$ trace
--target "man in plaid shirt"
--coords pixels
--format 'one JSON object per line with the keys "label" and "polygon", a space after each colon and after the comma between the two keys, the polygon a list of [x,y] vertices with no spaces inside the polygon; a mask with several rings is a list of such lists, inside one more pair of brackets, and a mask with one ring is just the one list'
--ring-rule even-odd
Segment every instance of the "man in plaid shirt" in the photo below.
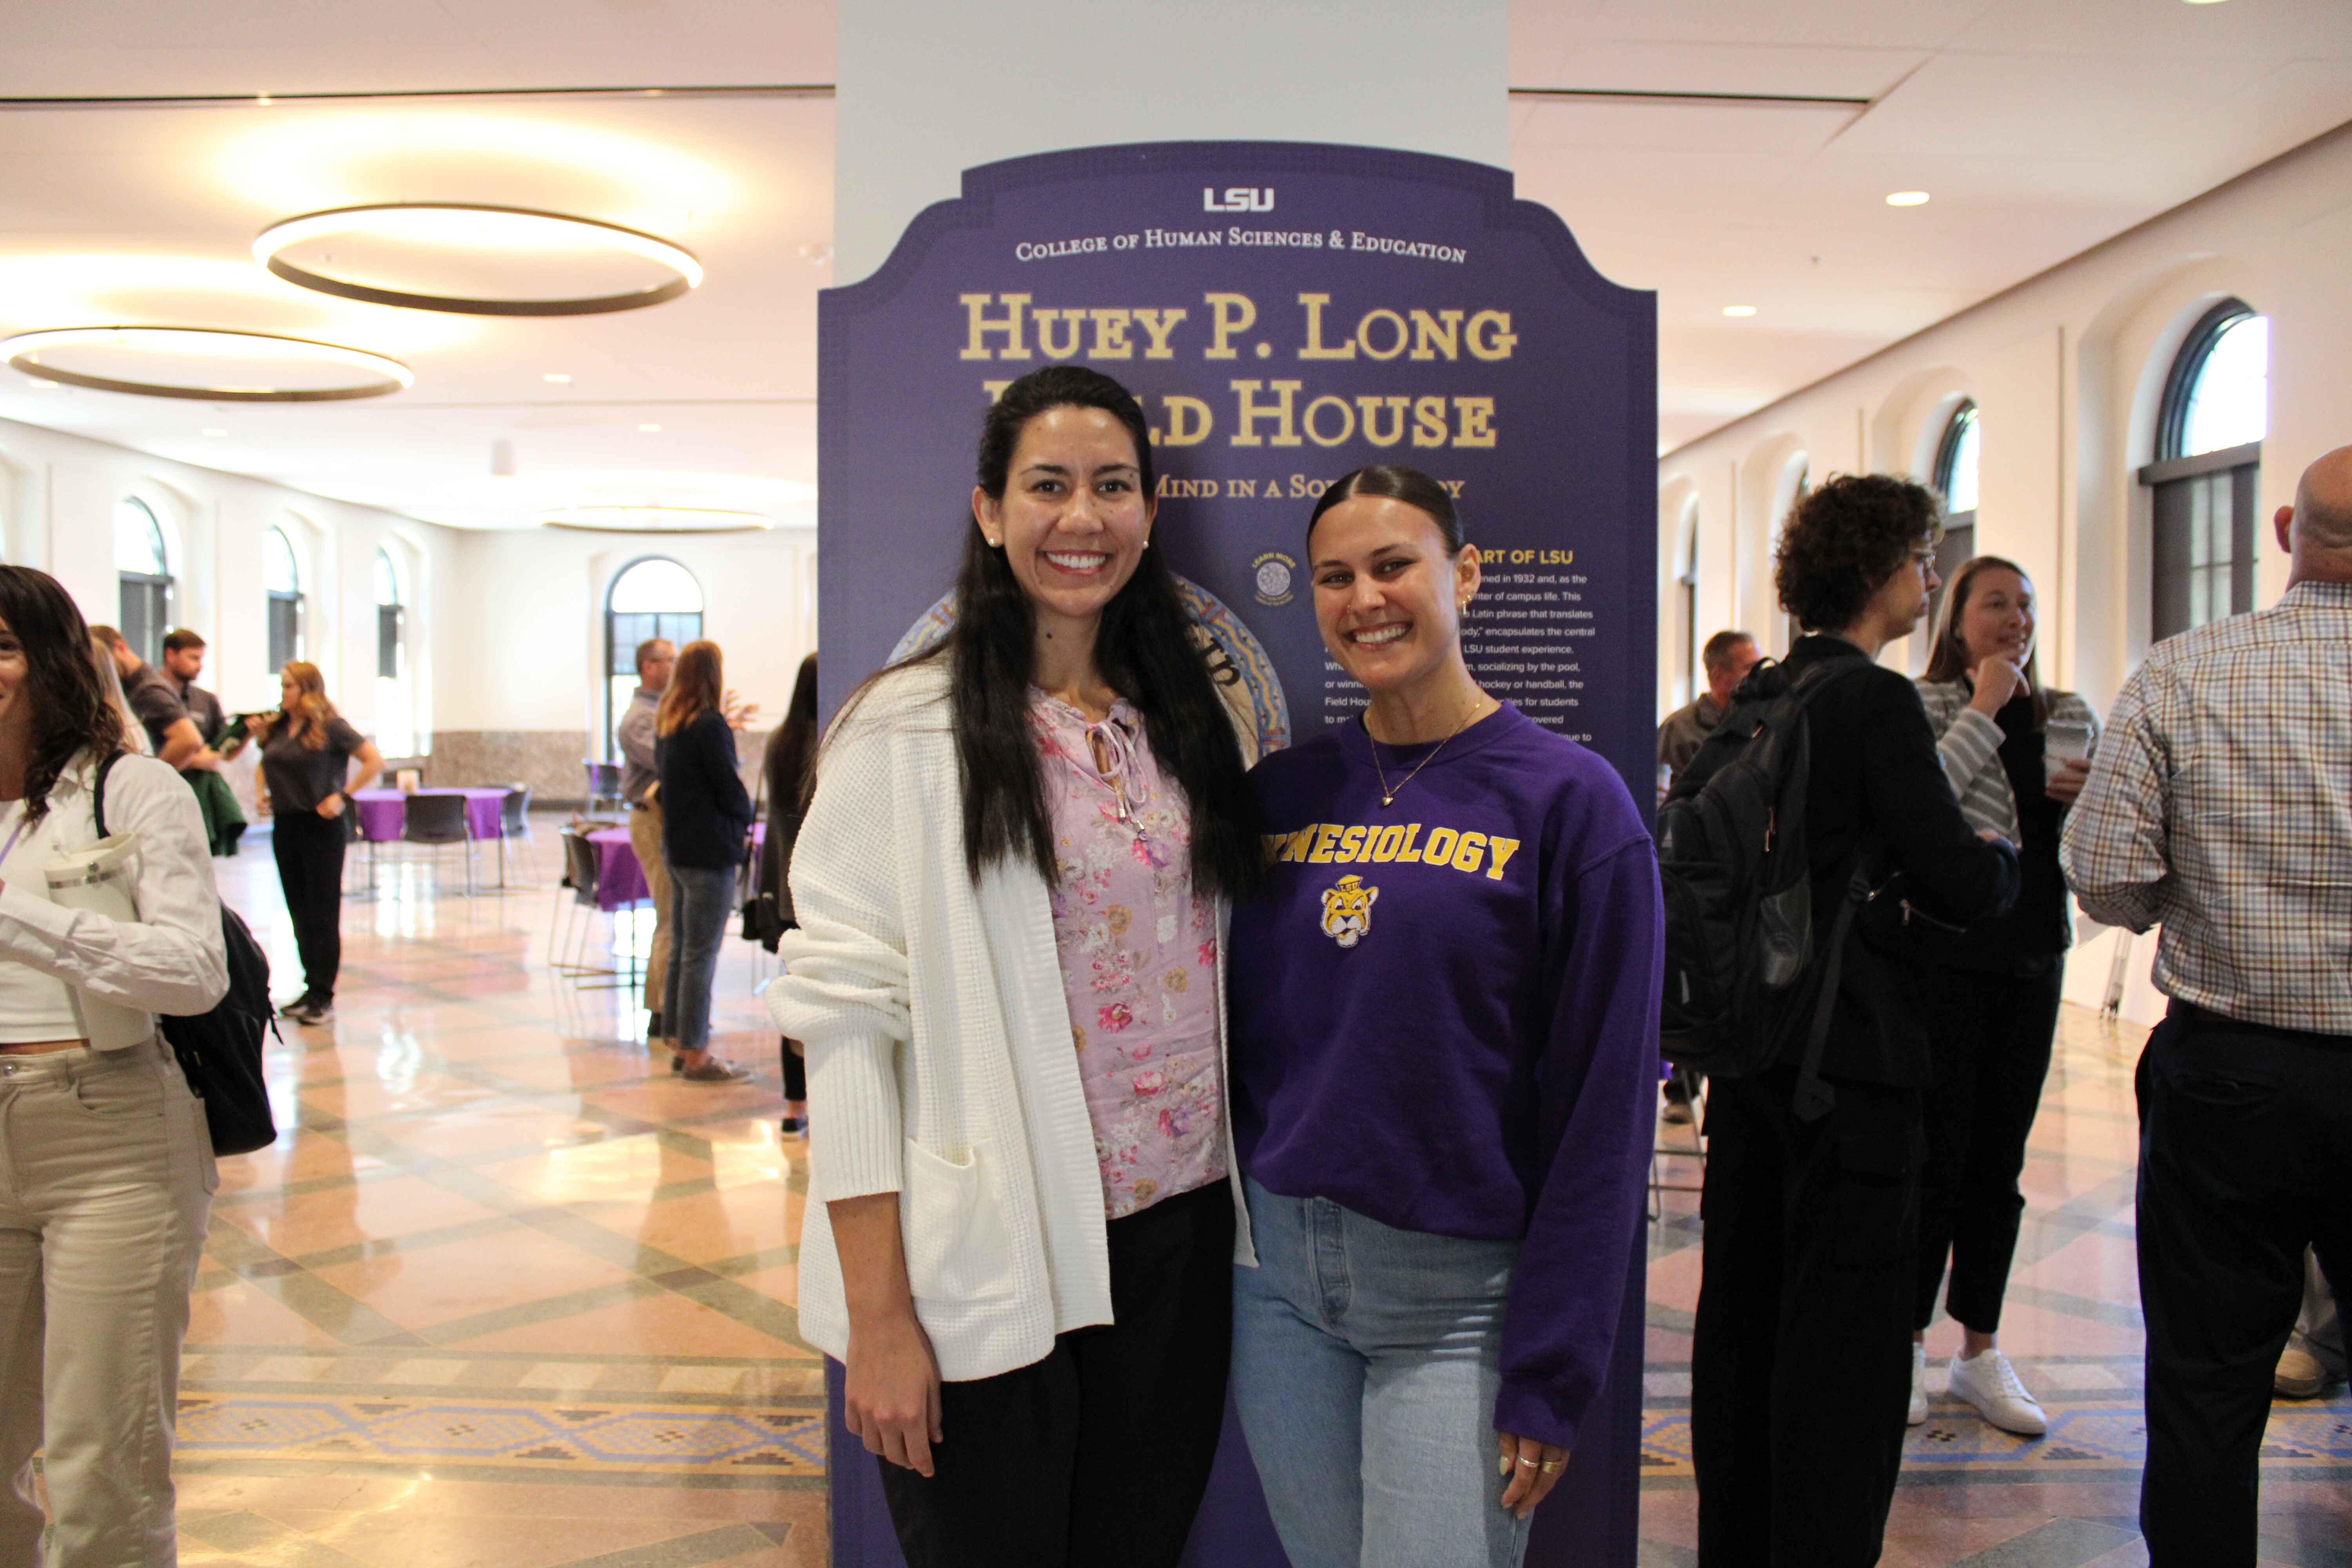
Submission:
{"label": "man in plaid shirt", "polygon": [[2340,1279],[2352,1257],[2352,447],[2313,463],[2274,525],[2293,564],[2288,589],[2275,607],[2205,626],[2155,647],[2120,693],[2087,784],[2063,836],[2062,859],[2072,889],[2094,918],[2137,931],[2161,923],[2155,980],[2173,1000],[2139,1062],[2138,1274],[2147,1328],[2146,1400],[2148,1444],[2139,1512],[2152,1568],[2250,1566],[2255,1562],[2257,1468],[2274,1367],[2300,1306],[2307,1244]]}

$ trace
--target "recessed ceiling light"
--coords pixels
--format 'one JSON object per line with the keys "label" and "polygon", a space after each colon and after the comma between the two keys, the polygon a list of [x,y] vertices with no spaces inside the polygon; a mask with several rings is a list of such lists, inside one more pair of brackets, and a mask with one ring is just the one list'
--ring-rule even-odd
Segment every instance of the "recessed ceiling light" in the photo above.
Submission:
{"label": "recessed ceiling light", "polygon": [[58,388],[60,384],[57,381],[37,377],[31,377],[30,384],[34,388],[45,390],[54,390]]}
{"label": "recessed ceiling light", "polygon": [[543,381],[550,384],[567,384],[571,383],[572,378],[570,374],[562,373],[545,373],[542,376]]}
{"label": "recessed ceiling light", "polygon": [[1728,305],[1722,308],[1722,314],[1727,317],[1737,317],[1741,318],[1754,316],[1757,312],[1757,307],[1750,305]]}
{"label": "recessed ceiling light", "polygon": [[641,433],[658,433],[663,429],[662,426],[656,423],[642,423],[637,425],[636,429]]}
{"label": "recessed ceiling light", "polygon": [[2222,0],[2186,0],[2186,3],[2192,5],[2208,5],[2222,3]]}
{"label": "recessed ceiling light", "polygon": [[[414,374],[397,361],[357,348],[278,335],[202,328],[131,325],[48,329],[21,333],[0,342],[0,357],[18,372],[100,391],[224,403],[338,401],[387,395],[414,385]],[[160,379],[148,369],[158,362],[207,362],[220,368],[217,379]],[[140,368],[141,376],[73,368],[57,362],[58,353],[73,353],[78,363],[115,369]],[[332,366],[345,379],[325,380],[320,366]],[[247,378],[267,374],[275,384],[257,384]],[[354,369],[367,377],[356,383],[347,378]]]}
{"label": "recessed ceiling light", "polygon": [[[690,252],[659,237],[593,219],[540,210],[460,203],[386,203],[321,211],[286,219],[264,230],[252,244],[253,256],[275,276],[306,289],[373,303],[473,315],[543,316],[591,314],[637,309],[674,300],[701,284],[704,268]],[[334,258],[301,250],[309,242],[346,235],[363,243],[345,248],[365,256],[367,240],[509,257],[621,253],[649,262],[667,276],[644,287],[584,296],[527,296],[477,297],[394,288],[343,274],[345,268],[324,270]]]}
{"label": "recessed ceiling light", "polygon": [[205,427],[201,431],[204,436],[209,437],[226,437],[229,433],[226,429],[218,427]]}
{"label": "recessed ceiling light", "polygon": [[1892,193],[1885,197],[1886,205],[1901,207],[1924,205],[1930,200],[1929,194],[1924,191],[1909,190]]}

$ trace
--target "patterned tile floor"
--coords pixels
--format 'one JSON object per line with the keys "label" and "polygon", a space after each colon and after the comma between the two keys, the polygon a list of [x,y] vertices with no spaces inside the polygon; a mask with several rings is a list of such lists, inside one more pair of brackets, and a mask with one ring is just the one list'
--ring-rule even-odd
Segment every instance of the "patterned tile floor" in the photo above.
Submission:
{"label": "patterned tile floor", "polygon": [[[627,991],[582,988],[548,962],[559,846],[551,819],[509,854],[509,877],[537,890],[438,898],[425,867],[382,867],[379,897],[346,900],[344,977],[332,1028],[292,1031],[270,1061],[285,1135],[272,1151],[226,1163],[194,1309],[179,1451],[184,1563],[194,1568],[814,1568],[826,1560],[820,1362],[795,1334],[796,1251],[805,1149],[778,1137],[773,1044],[751,988],[765,957],[730,942],[717,990],[721,1047],[763,1072],[753,1085],[712,1090],[672,1082],[646,1055]],[[2027,1176],[2031,1206],[2002,1337],[2054,1416],[2051,1437],[2029,1444],[1992,1431],[1939,1389],[1932,1421],[1913,1434],[1885,1561],[1900,1568],[1963,1563],[2032,1568],[2144,1563],[2135,1531],[2140,1366],[2131,1233],[2133,1032],[2069,1009]],[[1695,1499],[1687,1462],[1688,1331],[1699,1261],[1695,1195],[1668,1192],[1652,1237],[1643,1563],[1691,1563]],[[2352,1568],[2352,1397],[2276,1408],[2264,1478],[2264,1563]],[[224,889],[254,923],[290,991],[293,952],[265,840],[223,868]],[[1666,1159],[1667,1182],[1695,1181],[1696,1160]],[[1939,1322],[1930,1349],[1948,1355],[1958,1331]]]}
{"label": "patterned tile floor", "polygon": [[[331,1028],[288,1031],[270,1065],[283,1134],[275,1149],[224,1163],[184,1376],[179,1455],[184,1563],[191,1568],[534,1568],[588,1563],[604,1568],[814,1568],[825,1561],[822,1363],[795,1334],[796,1247],[805,1146],[779,1137],[774,1039],[751,993],[756,949],[731,943],[716,992],[722,1047],[762,1071],[751,1085],[713,1089],[675,1082],[646,1052],[632,990],[581,987],[548,962],[560,845],[550,818],[529,845],[509,846],[509,879],[537,889],[440,898],[425,865],[379,867],[379,897],[346,899],[343,974]],[[252,921],[288,993],[299,973],[266,840],[223,866],[223,890]],[[587,950],[610,952],[603,921]]]}

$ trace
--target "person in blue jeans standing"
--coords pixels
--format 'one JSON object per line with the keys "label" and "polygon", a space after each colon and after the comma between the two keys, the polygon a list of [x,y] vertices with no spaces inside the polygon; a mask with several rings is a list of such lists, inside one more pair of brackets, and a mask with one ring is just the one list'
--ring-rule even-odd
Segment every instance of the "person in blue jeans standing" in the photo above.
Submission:
{"label": "person in blue jeans standing", "polygon": [[656,761],[663,820],[663,848],[669,866],[674,948],[667,970],[662,1016],[677,1049],[671,1068],[689,1082],[717,1084],[741,1081],[751,1075],[709,1051],[710,995],[720,943],[736,908],[736,873],[744,861],[754,808],[740,776],[736,744],[725,714],[721,649],[709,640],[697,640],[681,648],[656,718]]}
{"label": "person in blue jeans standing", "polygon": [[1347,475],[1320,498],[1307,536],[1318,625],[1329,654],[1369,694],[1363,716],[1263,762],[1252,774],[1267,838],[1270,890],[1235,909],[1230,948],[1234,1123],[1257,1264],[1235,1268],[1233,1389],[1277,1531],[1294,1568],[1518,1563],[1534,1509],[1559,1480],[1609,1361],[1644,1203],[1654,1103],[1663,918],[1654,848],[1639,811],[1610,765],[1484,692],[1466,670],[1459,624],[1480,574],[1445,488],[1412,468],[1381,466]]}

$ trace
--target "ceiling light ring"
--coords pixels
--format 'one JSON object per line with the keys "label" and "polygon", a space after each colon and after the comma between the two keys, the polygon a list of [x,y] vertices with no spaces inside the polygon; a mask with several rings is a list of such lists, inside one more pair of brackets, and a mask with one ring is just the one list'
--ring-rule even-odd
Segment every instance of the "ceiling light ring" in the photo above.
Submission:
{"label": "ceiling light ring", "polygon": [[[546,210],[488,204],[445,202],[393,202],[358,205],[297,215],[268,226],[254,239],[253,255],[274,277],[307,289],[367,303],[462,314],[514,317],[570,316],[605,313],[646,308],[676,300],[698,286],[703,275],[698,258],[684,247],[657,235],[605,221]],[[311,271],[284,259],[283,249],[315,232],[333,231],[335,223],[356,215],[392,212],[470,213],[500,215],[562,224],[626,239],[625,248],[673,269],[672,279],[650,288],[613,294],[561,299],[501,299],[426,294],[385,289]]]}
{"label": "ceiling light ring", "polygon": [[[215,328],[116,324],[35,330],[0,340],[0,352],[9,367],[33,378],[118,394],[218,403],[306,403],[344,401],[384,395],[412,387],[415,377],[406,365],[387,356],[345,345],[279,334]],[[375,374],[376,379],[359,384],[310,388],[215,387],[123,380],[68,369],[38,360],[42,349],[121,339],[132,335],[166,334],[296,346],[323,352],[323,355]]]}
{"label": "ceiling light ring", "polygon": [[[608,503],[557,508],[541,514],[539,526],[571,531],[672,536],[760,531],[773,529],[775,521],[765,513],[726,508],[677,506],[655,503]],[[657,517],[689,519],[681,524],[666,524],[651,521]]]}

